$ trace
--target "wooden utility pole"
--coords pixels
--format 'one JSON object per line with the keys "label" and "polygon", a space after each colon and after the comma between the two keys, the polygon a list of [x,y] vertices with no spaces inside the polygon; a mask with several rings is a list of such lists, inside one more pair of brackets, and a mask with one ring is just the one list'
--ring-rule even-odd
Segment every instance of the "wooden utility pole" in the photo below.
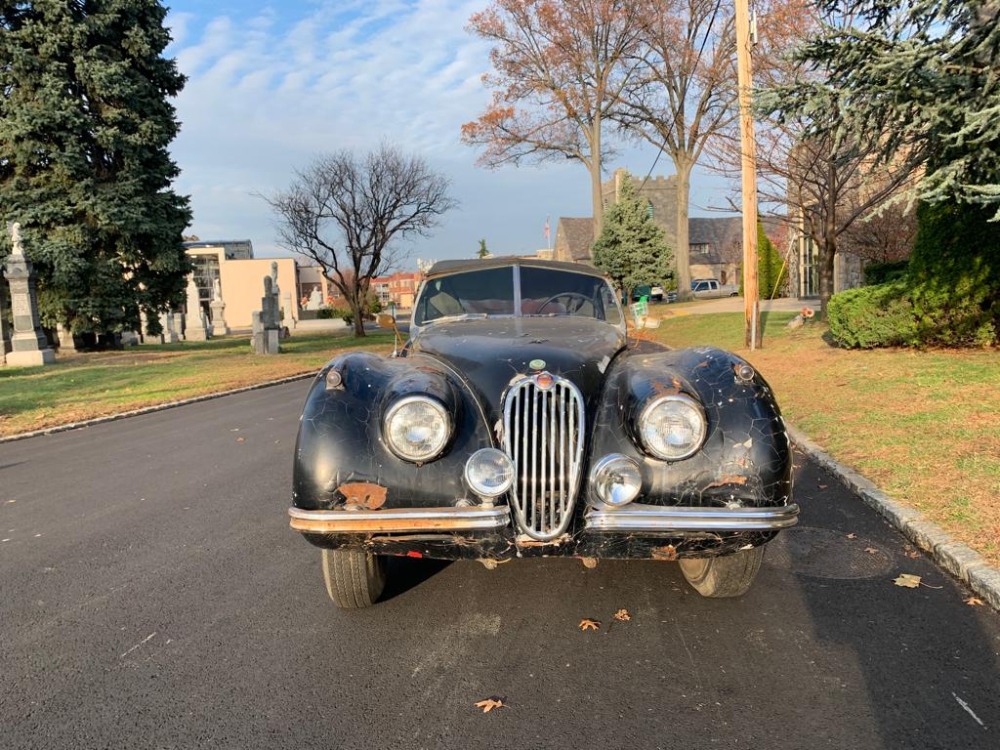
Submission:
{"label": "wooden utility pole", "polygon": [[752,72],[751,57],[752,33],[747,0],[735,0],[735,16],[737,40],[738,99],[740,115],[741,149],[744,303],[745,313],[745,344],[752,351],[760,346],[762,338],[760,326],[758,283],[756,157],[754,126],[752,114]]}

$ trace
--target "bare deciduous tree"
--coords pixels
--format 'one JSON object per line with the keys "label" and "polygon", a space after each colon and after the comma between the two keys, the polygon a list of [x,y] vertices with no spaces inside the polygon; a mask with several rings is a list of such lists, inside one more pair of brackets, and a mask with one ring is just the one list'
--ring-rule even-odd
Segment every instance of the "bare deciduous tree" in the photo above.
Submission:
{"label": "bare deciduous tree", "polygon": [[364,337],[363,305],[371,280],[392,266],[402,256],[393,242],[414,235],[425,236],[438,222],[440,216],[457,204],[448,195],[449,179],[431,170],[423,159],[404,155],[394,147],[383,145],[360,159],[348,149],[320,157],[307,168],[298,172],[290,188],[266,199],[278,216],[279,243],[284,247],[313,260],[321,267],[324,276],[343,294],[353,313],[355,334]]}
{"label": "bare deciduous tree", "polygon": [[479,118],[462,126],[462,139],[466,144],[486,147],[479,163],[492,167],[526,160],[573,159],[582,162],[590,173],[595,239],[600,233],[603,205],[601,190],[602,160],[608,153],[602,136],[606,118],[632,74],[641,20],[641,5],[633,0],[493,0],[488,9],[471,17],[469,30],[495,45],[490,54],[494,72],[483,77],[485,85],[494,90],[492,103]]}
{"label": "bare deciduous tree", "polygon": [[731,11],[716,0],[638,0],[647,21],[639,51],[639,74],[633,76],[612,115],[630,133],[662,149],[673,162],[677,181],[675,253],[679,296],[690,296],[689,242],[688,223],[691,171],[701,156],[707,141],[736,119],[735,37]]}
{"label": "bare deciduous tree", "polygon": [[[854,134],[839,126],[836,115],[817,120],[818,101],[827,100],[835,112],[836,94],[825,85],[824,70],[799,63],[789,52],[834,23],[848,24],[850,19],[825,16],[813,5],[793,0],[780,12],[775,0],[769,22],[757,24],[761,32],[754,53],[764,64],[755,67],[758,122],[756,127],[758,195],[764,212],[789,223],[795,230],[811,240],[818,249],[819,287],[822,317],[833,291],[835,262],[841,236],[912,186],[915,160],[903,159],[888,164],[879,158],[885,133]],[[735,127],[720,131],[710,145],[713,166],[721,172],[738,173],[740,158],[739,138]]]}

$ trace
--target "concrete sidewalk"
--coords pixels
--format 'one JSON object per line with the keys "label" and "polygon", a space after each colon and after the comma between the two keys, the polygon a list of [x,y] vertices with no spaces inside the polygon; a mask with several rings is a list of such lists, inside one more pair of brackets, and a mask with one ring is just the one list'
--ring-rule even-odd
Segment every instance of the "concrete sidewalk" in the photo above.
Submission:
{"label": "concrete sidewalk", "polygon": [[[698,300],[690,302],[663,304],[655,304],[650,307],[650,314],[655,316],[720,313],[733,312],[744,312],[744,299],[739,296],[709,300]],[[813,299],[806,300],[791,298],[779,298],[772,300],[762,300],[760,304],[760,312],[773,312],[777,311],[798,312],[804,307],[809,307],[818,312],[819,307],[819,299]]]}

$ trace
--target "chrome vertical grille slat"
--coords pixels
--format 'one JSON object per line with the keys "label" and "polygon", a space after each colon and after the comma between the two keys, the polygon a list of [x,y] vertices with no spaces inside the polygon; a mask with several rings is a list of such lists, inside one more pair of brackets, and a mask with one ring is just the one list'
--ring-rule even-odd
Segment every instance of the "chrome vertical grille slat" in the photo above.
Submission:
{"label": "chrome vertical grille slat", "polygon": [[[511,502],[520,530],[532,538],[543,541],[552,540],[565,533],[571,521],[580,483],[584,436],[584,403],[579,389],[570,381],[546,372],[520,378],[511,383],[504,400],[504,449],[515,463],[515,479],[511,492]],[[536,383],[540,375],[551,379],[551,385],[543,388]]]}

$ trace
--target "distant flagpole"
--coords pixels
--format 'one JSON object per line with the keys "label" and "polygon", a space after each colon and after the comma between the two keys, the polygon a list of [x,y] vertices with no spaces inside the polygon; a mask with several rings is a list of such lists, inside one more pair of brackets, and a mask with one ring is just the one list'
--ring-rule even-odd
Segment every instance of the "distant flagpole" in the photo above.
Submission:
{"label": "distant flagpole", "polygon": [[545,221],[544,228],[544,236],[546,241],[546,245],[547,249],[551,249],[551,242],[550,235],[551,237],[550,226],[550,216],[547,216]]}

